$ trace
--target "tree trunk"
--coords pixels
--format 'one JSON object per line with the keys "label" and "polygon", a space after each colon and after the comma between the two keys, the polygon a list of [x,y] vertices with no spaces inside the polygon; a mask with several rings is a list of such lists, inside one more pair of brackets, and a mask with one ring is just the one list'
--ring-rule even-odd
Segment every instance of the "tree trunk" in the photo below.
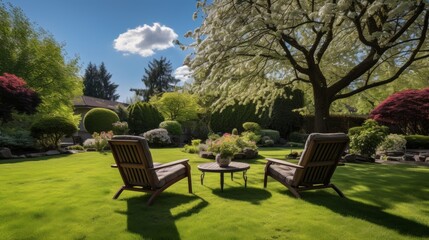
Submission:
{"label": "tree trunk", "polygon": [[315,115],[314,118],[314,128],[315,132],[318,132],[323,133],[328,132],[329,111],[332,101],[330,101],[327,95],[327,93],[326,88],[314,88],[313,86],[314,96]]}

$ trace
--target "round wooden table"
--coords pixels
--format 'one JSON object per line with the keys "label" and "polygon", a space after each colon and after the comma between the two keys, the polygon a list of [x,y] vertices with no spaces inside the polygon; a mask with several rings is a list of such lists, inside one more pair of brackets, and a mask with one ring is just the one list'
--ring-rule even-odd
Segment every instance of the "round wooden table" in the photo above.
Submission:
{"label": "round wooden table", "polygon": [[201,179],[201,183],[203,186],[203,181],[205,176],[205,172],[211,172],[220,173],[220,179],[221,191],[223,191],[224,181],[224,173],[231,173],[231,180],[233,180],[233,173],[236,172],[243,172],[243,178],[245,182],[245,186],[247,189],[247,171],[250,167],[250,165],[246,163],[236,162],[232,161],[229,165],[228,167],[221,167],[215,162],[206,163],[198,165],[198,169],[202,172],[200,179]]}

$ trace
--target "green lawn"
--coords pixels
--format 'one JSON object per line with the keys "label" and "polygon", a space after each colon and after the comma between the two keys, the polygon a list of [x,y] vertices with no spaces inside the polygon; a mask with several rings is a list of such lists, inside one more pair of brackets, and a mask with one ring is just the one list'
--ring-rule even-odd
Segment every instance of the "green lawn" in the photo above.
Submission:
{"label": "green lawn", "polygon": [[[338,168],[332,180],[348,198],[340,198],[332,189],[304,192],[301,200],[295,199],[284,186],[270,179],[267,190],[263,188],[264,158],[249,161],[252,166],[248,172],[248,186],[246,190],[240,174],[236,174],[233,182],[226,176],[224,192],[220,192],[219,174],[207,173],[204,182],[205,186],[200,185],[200,174],[196,165],[210,161],[173,148],[169,149],[152,149],[155,161],[163,162],[190,157],[194,194],[187,194],[187,181],[183,180],[168,189],[156,199],[151,208],[145,205],[148,194],[126,191],[116,200],[111,199],[122,183],[117,170],[109,168],[113,160],[111,153],[102,154],[93,152],[71,155],[40,158],[23,161],[0,161],[0,239],[277,239],[429,239],[429,167],[403,165],[349,164]],[[290,150],[272,148],[259,151],[262,156],[283,158]]]}

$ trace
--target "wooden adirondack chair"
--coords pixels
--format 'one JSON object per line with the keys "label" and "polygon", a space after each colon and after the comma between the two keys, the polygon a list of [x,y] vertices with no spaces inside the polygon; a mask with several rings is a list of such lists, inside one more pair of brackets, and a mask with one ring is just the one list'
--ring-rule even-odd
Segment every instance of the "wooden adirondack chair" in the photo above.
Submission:
{"label": "wooden adirondack chair", "polygon": [[151,192],[152,194],[147,203],[147,205],[151,205],[154,199],[167,188],[173,184],[184,178],[188,178],[188,189],[189,193],[192,193],[191,173],[190,166],[188,163],[188,159],[179,160],[165,164],[153,163],[152,158],[147,141],[144,137],[123,135],[121,136],[114,136],[109,142],[116,163],[113,167],[117,167],[124,183],[124,184],[114,196],[113,199],[117,199],[123,190],[127,190],[147,192]]}
{"label": "wooden adirondack chair", "polygon": [[324,134],[318,133],[314,133],[309,135],[305,145],[305,148],[301,156],[299,163],[295,164],[280,160],[269,158],[265,159],[268,161],[265,168],[264,183],[264,188],[267,188],[267,177],[270,176],[286,186],[297,198],[301,198],[300,191],[332,187],[342,198],[344,195],[335,185],[330,182],[341,156],[348,144],[349,140],[348,135],[341,133],[330,133]]}

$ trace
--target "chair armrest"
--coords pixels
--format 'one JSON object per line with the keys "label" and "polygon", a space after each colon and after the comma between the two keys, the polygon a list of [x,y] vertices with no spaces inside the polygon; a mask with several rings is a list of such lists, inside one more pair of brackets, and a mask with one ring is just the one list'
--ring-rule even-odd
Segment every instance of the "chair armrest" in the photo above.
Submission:
{"label": "chair armrest", "polygon": [[188,165],[188,163],[189,159],[180,159],[182,160],[178,160],[171,162],[156,166],[154,166],[153,168],[149,168],[152,170],[156,170],[172,166],[180,164]]}
{"label": "chair armrest", "polygon": [[117,164],[115,163],[116,164],[111,164],[111,168],[118,168]]}
{"label": "chair armrest", "polygon": [[266,158],[267,161],[273,163],[284,165],[295,168],[304,169],[304,167],[299,165],[284,161],[276,159],[270,158]]}

